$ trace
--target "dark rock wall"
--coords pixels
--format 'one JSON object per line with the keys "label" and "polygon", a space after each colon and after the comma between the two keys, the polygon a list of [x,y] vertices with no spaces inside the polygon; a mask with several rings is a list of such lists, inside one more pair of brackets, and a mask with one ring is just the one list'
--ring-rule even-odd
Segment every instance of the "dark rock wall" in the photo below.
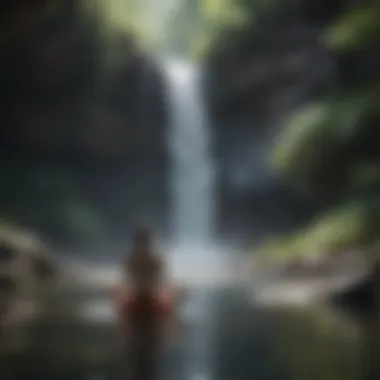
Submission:
{"label": "dark rock wall", "polygon": [[[168,162],[164,141],[166,122],[166,109],[164,97],[164,82],[159,68],[149,56],[137,48],[131,36],[122,33],[112,42],[102,39],[97,31],[97,25],[82,17],[71,1],[57,11],[51,12],[42,4],[29,7],[10,7],[0,42],[0,116],[1,124],[0,135],[2,174],[5,179],[0,195],[0,218],[8,219],[39,230],[55,241],[118,239],[126,235],[141,213],[149,215],[164,229],[168,202],[166,184]],[[68,198],[76,200],[102,224],[101,230],[86,236],[81,232],[71,232],[74,216],[65,223],[63,215],[72,205],[64,201]],[[107,57],[111,43],[120,59],[116,63]],[[50,181],[58,182],[51,188],[46,183]],[[55,196],[53,206],[47,201]],[[51,208],[49,212],[41,209]]]}
{"label": "dark rock wall", "polygon": [[303,223],[310,218],[318,207],[316,203],[304,198],[292,190],[291,186],[273,173],[268,162],[268,156],[287,116],[298,107],[327,92],[336,80],[337,59],[328,53],[321,42],[320,35],[321,31],[342,9],[345,4],[341,2],[317,2],[311,1],[292,1],[268,21],[246,30],[241,37],[230,43],[226,40],[215,47],[206,61],[205,87],[213,122],[213,129],[215,137],[215,155],[220,167],[219,180],[220,229],[222,233],[241,234],[259,239],[265,235],[291,229]]}

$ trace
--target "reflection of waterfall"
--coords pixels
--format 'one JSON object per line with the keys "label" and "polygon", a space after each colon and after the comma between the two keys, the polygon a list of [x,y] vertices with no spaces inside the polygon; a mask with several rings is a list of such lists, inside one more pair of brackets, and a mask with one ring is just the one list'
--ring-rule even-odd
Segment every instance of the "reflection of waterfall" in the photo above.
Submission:
{"label": "reflection of waterfall", "polygon": [[181,246],[188,243],[200,245],[208,245],[213,234],[214,205],[213,198],[213,167],[210,155],[209,132],[201,95],[198,84],[199,79],[198,72],[192,66],[180,63],[168,64],[168,75],[170,83],[171,119],[170,149],[172,154],[174,168],[173,175],[173,182],[174,216],[173,221],[175,238]]}
{"label": "reflection of waterfall", "polygon": [[[166,66],[167,70],[169,86],[169,96],[171,104],[171,127],[169,137],[169,148],[172,154],[173,170],[172,180],[173,198],[173,234],[177,243],[176,250],[185,251],[190,250],[193,256],[201,254],[203,258],[212,254],[210,250],[213,236],[214,218],[214,188],[213,177],[214,171],[209,138],[209,131],[201,94],[199,90],[199,73],[194,67],[181,63],[171,63]],[[210,378],[212,361],[211,356],[213,350],[211,346],[214,340],[213,328],[215,311],[213,294],[208,290],[194,292],[187,307],[195,313],[192,318],[193,328],[186,346],[187,352],[185,359],[185,371],[187,379],[198,379]]]}

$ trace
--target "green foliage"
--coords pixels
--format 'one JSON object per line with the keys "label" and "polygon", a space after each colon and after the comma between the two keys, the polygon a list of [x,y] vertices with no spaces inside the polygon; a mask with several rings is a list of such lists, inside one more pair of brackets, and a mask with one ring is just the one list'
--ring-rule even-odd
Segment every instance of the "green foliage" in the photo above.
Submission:
{"label": "green foliage", "polygon": [[368,232],[368,216],[363,208],[362,204],[351,204],[339,208],[319,217],[309,230],[305,234],[305,246],[311,248],[318,252],[329,252],[358,246],[365,239]]}
{"label": "green foliage", "polygon": [[[134,55],[138,43],[142,43],[143,37],[135,27],[133,23],[141,17],[137,10],[131,9],[126,1],[113,0],[109,1],[93,0],[79,0],[77,6],[78,17],[81,26],[87,33],[97,53],[94,59],[96,63],[95,94],[100,91],[108,82],[113,73],[122,67],[126,67],[131,59]],[[145,25],[141,20],[139,26]]]}
{"label": "green foliage", "polygon": [[[349,82],[351,74],[355,78],[344,87],[334,86],[335,94],[331,94],[299,110],[290,118],[275,148],[271,159],[273,167],[287,177],[294,185],[314,194],[323,189],[333,203],[326,206],[319,216],[301,231],[269,241],[261,250],[267,254],[273,254],[279,258],[294,258],[316,252],[333,252],[345,249],[370,246],[376,238],[380,217],[380,170],[375,158],[365,155],[364,148],[370,143],[374,145],[375,130],[380,122],[379,106],[380,102],[379,77],[368,78],[368,75],[361,75],[372,65],[366,55],[363,60],[354,58],[363,50],[369,51],[380,41],[380,2],[375,1],[350,7],[347,3],[346,11],[336,18],[333,25],[326,25],[321,34],[327,48],[333,53],[344,51],[351,54],[339,54],[340,58],[345,59],[349,57],[351,61],[342,63],[344,81]],[[250,43],[255,40],[256,33],[261,31],[261,27],[275,24],[277,20],[286,18],[290,8],[288,4],[277,0],[267,1],[236,0],[231,2],[215,1],[206,2],[214,15],[218,14],[218,5],[223,3],[226,9],[233,4],[241,15],[237,22],[218,22],[217,15],[212,30],[207,39],[202,38],[198,44],[197,51],[211,50],[222,62],[223,56],[228,60],[231,51],[247,52]],[[360,77],[364,78],[362,83],[358,83]]]}
{"label": "green foliage", "polygon": [[217,0],[209,1],[201,1],[202,18],[200,23],[200,27],[193,40],[190,53],[197,58],[208,54],[217,45],[233,40],[234,31],[243,31],[250,23],[250,16],[248,12],[235,1],[231,0]]}
{"label": "green foliage", "polygon": [[278,237],[275,239],[268,241],[260,250],[262,254],[265,258],[273,258],[276,260],[290,259],[294,259],[298,258],[301,254],[301,238],[297,235],[286,235],[288,236]]}
{"label": "green foliage", "polygon": [[232,26],[241,26],[249,21],[249,15],[245,8],[240,5],[236,0],[205,0],[201,2],[201,9],[205,19],[207,20],[214,29],[228,28]]}
{"label": "green foliage", "polygon": [[266,245],[263,249],[263,253],[288,259],[302,257],[309,254],[320,253],[332,253],[343,250],[361,247],[363,243],[373,235],[372,227],[371,213],[369,207],[374,205],[377,201],[372,200],[369,204],[358,202],[354,202],[338,207],[331,211],[316,218],[309,226],[289,237],[284,237],[279,240]]}
{"label": "green foliage", "polygon": [[364,252],[368,249],[373,252],[378,252],[374,248],[374,244],[377,240],[380,222],[380,168],[378,164],[359,165],[352,170],[352,179],[349,193],[341,202],[330,210],[323,212],[307,226],[292,235],[282,237],[273,241],[269,241],[262,249],[263,253],[274,257],[290,259],[304,256],[313,253],[332,253],[352,249],[360,249]]}
{"label": "green foliage", "polygon": [[[288,9],[288,5],[284,2],[277,0],[259,0],[255,1],[247,0],[220,0],[212,2],[214,6],[211,13],[205,5],[204,10],[205,16],[210,20],[209,24],[210,26],[206,33],[208,37],[208,41],[207,49],[202,52],[205,54],[227,54],[231,51],[242,46],[245,46],[253,41],[255,36],[261,29],[261,27],[267,27],[269,23],[274,23],[279,19],[283,18]],[[203,1],[204,5],[209,2]]]}
{"label": "green foliage", "polygon": [[272,161],[275,168],[286,173],[293,179],[297,181],[307,181],[327,165],[340,149],[349,143],[355,131],[361,116],[370,110],[371,103],[367,97],[358,94],[355,96],[349,96],[342,101],[327,101],[311,105],[295,115],[290,121],[273,153]]}
{"label": "green foliage", "polygon": [[340,50],[354,50],[366,48],[372,46],[378,42],[380,38],[380,2],[375,2],[359,9],[353,9],[344,15],[339,22],[331,27],[328,31],[326,41],[329,48]]}
{"label": "green foliage", "polygon": [[[143,22],[143,6],[148,2],[142,0],[138,2],[130,0],[110,0],[106,1],[98,0],[79,0],[78,6],[82,13],[86,18],[91,17],[101,23],[101,28],[99,31],[105,35],[117,33],[121,31],[136,32],[140,30],[147,24]],[[142,22],[140,26],[138,22]]]}
{"label": "green foliage", "polygon": [[314,166],[319,165],[322,158],[322,148],[324,154],[335,147],[339,140],[333,121],[335,114],[335,109],[327,104],[318,104],[307,107],[303,112],[298,114],[290,121],[289,126],[284,132],[280,142],[274,151],[273,158],[274,165],[278,168],[294,175],[307,175],[309,170],[312,170]]}
{"label": "green foliage", "polygon": [[225,0],[181,0],[171,1],[163,0],[159,2],[152,0],[112,0],[108,1],[96,0],[81,0],[81,8],[87,19],[97,20],[99,25],[98,32],[101,37],[109,39],[121,33],[126,33],[134,35],[142,46],[161,52],[189,54],[193,56],[200,57],[221,44],[233,43],[233,30],[248,30],[257,19],[266,18],[275,13],[281,3],[277,0],[267,1]]}
{"label": "green foliage", "polygon": [[[344,153],[347,147],[354,148],[358,143],[357,138],[363,130],[376,129],[380,119],[378,110],[379,98],[378,84],[357,90],[340,98],[332,98],[310,106],[295,115],[284,131],[283,135],[273,153],[273,163],[276,168],[287,175],[295,184],[300,183],[305,188],[310,190],[310,184],[315,185],[315,178],[322,173],[327,172]],[[377,238],[380,219],[380,167],[378,162],[368,158],[363,159],[359,156],[349,156],[345,163],[349,178],[343,193],[331,209],[328,209],[309,225],[289,238],[282,238],[279,244],[269,251],[273,255],[287,258],[302,256],[312,252],[329,253],[358,247],[364,251]],[[323,175],[319,180],[323,184]],[[340,173],[332,172],[335,176]]]}

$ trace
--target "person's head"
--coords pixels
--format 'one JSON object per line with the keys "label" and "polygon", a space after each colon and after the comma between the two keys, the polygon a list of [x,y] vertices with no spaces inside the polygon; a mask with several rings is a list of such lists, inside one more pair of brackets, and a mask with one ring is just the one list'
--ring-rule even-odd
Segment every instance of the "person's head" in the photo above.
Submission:
{"label": "person's head", "polygon": [[140,223],[136,228],[134,233],[133,242],[135,248],[143,249],[144,250],[151,247],[153,240],[153,230],[146,224]]}

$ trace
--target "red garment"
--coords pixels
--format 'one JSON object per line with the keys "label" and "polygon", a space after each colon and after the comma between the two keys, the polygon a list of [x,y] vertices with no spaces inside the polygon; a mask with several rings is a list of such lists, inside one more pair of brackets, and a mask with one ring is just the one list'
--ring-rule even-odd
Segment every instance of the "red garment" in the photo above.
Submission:
{"label": "red garment", "polygon": [[133,317],[146,316],[157,317],[161,319],[167,319],[171,317],[173,310],[173,305],[171,301],[168,297],[165,297],[161,294],[142,294],[134,293],[129,295],[126,299],[125,308],[126,317],[129,318]]}
{"label": "red garment", "polygon": [[167,292],[161,291],[154,294],[149,293],[145,294],[136,292],[118,291],[115,298],[116,305],[123,319],[129,320],[135,317],[148,316],[158,318],[162,320],[168,320],[174,315],[175,303],[172,295]]}

